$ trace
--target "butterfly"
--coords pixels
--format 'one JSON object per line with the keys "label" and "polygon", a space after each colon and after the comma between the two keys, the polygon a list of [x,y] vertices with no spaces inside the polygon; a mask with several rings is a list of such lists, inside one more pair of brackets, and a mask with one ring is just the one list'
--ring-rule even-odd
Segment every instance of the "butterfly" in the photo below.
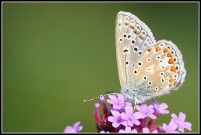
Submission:
{"label": "butterfly", "polygon": [[122,11],[117,14],[115,27],[116,43],[116,56],[118,69],[118,73],[121,87],[121,92],[129,101],[137,103],[141,103],[147,100],[155,98],[155,97],[170,93],[171,90],[175,90],[179,88],[183,83],[185,79],[186,73],[181,53],[177,46],[171,41],[163,40],[156,41],[149,27],[137,17],[131,13]]}

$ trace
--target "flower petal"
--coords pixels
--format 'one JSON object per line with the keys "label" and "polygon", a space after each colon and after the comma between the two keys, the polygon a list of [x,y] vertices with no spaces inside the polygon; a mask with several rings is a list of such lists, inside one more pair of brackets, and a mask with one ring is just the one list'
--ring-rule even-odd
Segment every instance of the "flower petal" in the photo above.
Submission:
{"label": "flower petal", "polygon": [[184,113],[180,112],[178,118],[180,122],[184,122],[186,118],[186,115]]}
{"label": "flower petal", "polygon": [[127,120],[127,116],[124,112],[122,113],[121,114],[121,119],[126,120]]}
{"label": "flower petal", "polygon": [[83,128],[83,126],[79,126],[77,132],[81,131]]}
{"label": "flower petal", "polygon": [[124,102],[125,100],[124,96],[122,94],[118,94],[118,101]]}
{"label": "flower petal", "polygon": [[76,133],[76,131],[72,128],[74,127],[68,126],[64,129],[64,133]]}
{"label": "flower petal", "polygon": [[143,133],[150,133],[150,132],[148,128],[143,128]]}
{"label": "flower petal", "polygon": [[127,115],[132,115],[133,113],[133,107],[131,106],[126,106],[125,109]]}
{"label": "flower petal", "polygon": [[152,114],[151,114],[148,116],[152,119],[156,119],[156,116]]}
{"label": "flower petal", "polygon": [[135,112],[133,115],[134,118],[137,119],[144,118],[144,116],[139,112]]}
{"label": "flower petal", "polygon": [[120,113],[116,110],[111,110],[112,115],[115,117],[121,116],[120,115]]}
{"label": "flower petal", "polygon": [[81,122],[76,122],[73,126],[74,129],[77,130],[80,123]]}
{"label": "flower petal", "polygon": [[127,126],[128,125],[127,121],[122,121],[121,123],[122,125]]}
{"label": "flower petal", "polygon": [[191,131],[192,129],[191,128],[192,124],[189,122],[184,122],[184,127],[189,130]]}
{"label": "flower petal", "polygon": [[109,116],[108,119],[109,122],[114,122],[114,117],[113,116]]}
{"label": "flower petal", "polygon": [[114,128],[117,128],[120,124],[121,123],[113,122],[112,125]]}
{"label": "flower petal", "polygon": [[137,131],[138,130],[134,129],[130,132],[133,133],[137,133]]}
{"label": "flower petal", "polygon": [[171,128],[171,131],[175,131],[178,126],[176,126],[178,125],[173,122],[170,122],[168,126]]}
{"label": "flower petal", "polygon": [[140,125],[140,124],[139,120],[135,120],[132,122],[136,125]]}
{"label": "flower petal", "polygon": [[157,132],[159,131],[155,130],[150,133],[159,133]]}
{"label": "flower petal", "polygon": [[172,113],[171,116],[173,119],[177,119],[177,118],[176,114]]}
{"label": "flower petal", "polygon": [[126,131],[129,133],[131,132],[131,127],[126,127],[125,130]]}
{"label": "flower petal", "polygon": [[159,109],[160,108],[164,110],[168,108],[168,105],[166,103],[162,103],[159,105]]}

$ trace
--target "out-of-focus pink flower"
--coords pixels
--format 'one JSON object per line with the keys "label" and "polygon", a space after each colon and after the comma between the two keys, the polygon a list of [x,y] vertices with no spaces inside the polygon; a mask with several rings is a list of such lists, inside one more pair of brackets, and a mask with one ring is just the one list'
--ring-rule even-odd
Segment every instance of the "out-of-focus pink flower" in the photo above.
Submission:
{"label": "out-of-focus pink flower", "polygon": [[76,133],[80,132],[83,128],[83,126],[80,126],[80,122],[76,122],[73,126],[68,126],[64,129],[64,133]]}

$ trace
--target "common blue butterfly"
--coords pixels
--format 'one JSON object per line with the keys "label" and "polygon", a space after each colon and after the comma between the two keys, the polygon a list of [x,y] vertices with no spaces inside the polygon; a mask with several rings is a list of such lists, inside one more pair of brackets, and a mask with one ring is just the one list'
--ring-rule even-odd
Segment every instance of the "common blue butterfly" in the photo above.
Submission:
{"label": "common blue butterfly", "polygon": [[186,75],[186,71],[184,67],[184,64],[181,53],[175,44],[171,41],[163,40],[156,41],[151,31],[148,26],[134,15],[128,12],[121,11],[117,14],[115,31],[116,37],[116,56],[118,68],[118,72],[121,86],[121,93],[123,93],[127,99],[131,101],[131,102],[140,103],[158,96],[169,93],[171,90],[179,88],[184,81]]}
{"label": "common blue butterfly", "polygon": [[[141,103],[145,101],[161,95],[170,93],[171,90],[175,90],[179,88],[183,83],[185,79],[186,73],[181,53],[177,46],[171,41],[163,40],[156,41],[149,27],[143,22],[134,15],[128,12],[121,11],[117,14],[116,21],[115,33],[116,37],[116,55],[118,70],[119,78],[121,86],[121,92],[126,98],[128,100],[134,103]],[[85,101],[90,101],[94,99],[84,100]],[[117,93],[109,93],[112,94],[119,94]]]}

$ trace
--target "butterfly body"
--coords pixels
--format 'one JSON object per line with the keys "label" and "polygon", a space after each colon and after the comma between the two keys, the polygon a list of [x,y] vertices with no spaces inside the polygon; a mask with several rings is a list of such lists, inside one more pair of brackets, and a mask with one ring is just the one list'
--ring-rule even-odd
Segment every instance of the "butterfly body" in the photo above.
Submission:
{"label": "butterfly body", "polygon": [[186,73],[181,53],[175,44],[170,41],[162,40],[156,42],[154,37],[151,31],[146,24],[141,21],[134,15],[130,13],[126,12],[120,11],[117,16],[115,32],[116,34],[116,54],[118,69],[119,76],[121,87],[121,92],[125,95],[128,100],[139,103],[143,102],[147,100],[170,92],[170,90],[178,88],[184,81]]}

